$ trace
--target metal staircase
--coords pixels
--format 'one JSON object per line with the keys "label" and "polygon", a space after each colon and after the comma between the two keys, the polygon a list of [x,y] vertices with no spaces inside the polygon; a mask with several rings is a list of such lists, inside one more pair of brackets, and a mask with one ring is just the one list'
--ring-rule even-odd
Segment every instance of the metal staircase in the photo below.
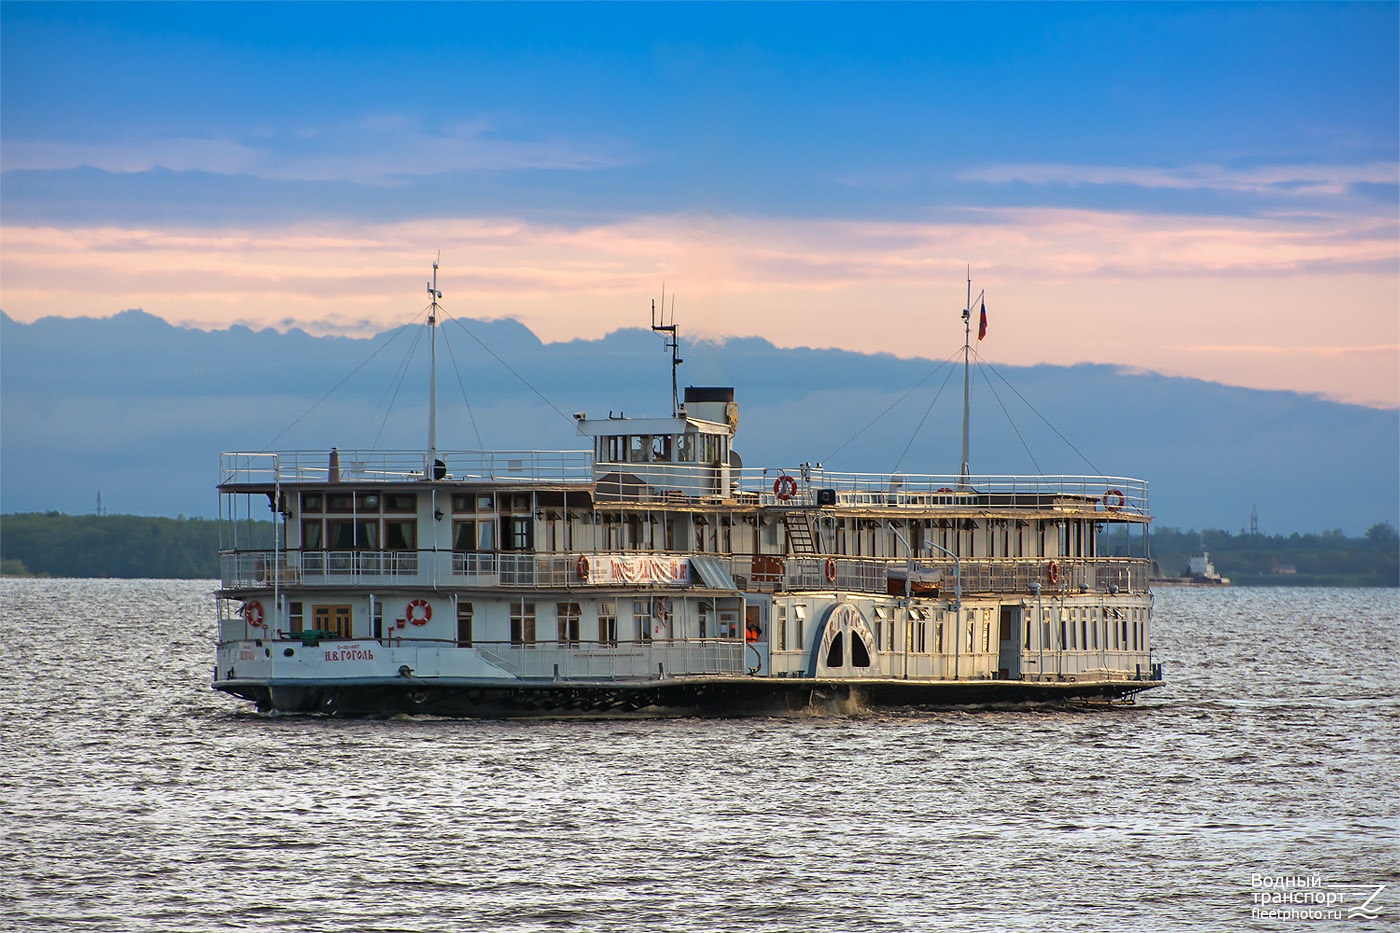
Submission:
{"label": "metal staircase", "polygon": [[820,553],[811,527],[809,514],[805,512],[788,512],[783,515],[783,520],[787,530],[788,544],[793,555],[814,555]]}

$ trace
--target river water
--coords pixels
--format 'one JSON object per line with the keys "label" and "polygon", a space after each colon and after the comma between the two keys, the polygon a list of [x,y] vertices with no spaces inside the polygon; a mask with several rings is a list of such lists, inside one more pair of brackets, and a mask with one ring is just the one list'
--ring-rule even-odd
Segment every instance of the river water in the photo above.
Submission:
{"label": "river water", "polygon": [[[0,588],[6,648],[0,654],[0,820],[5,868],[0,905],[5,927],[30,931],[448,931],[1394,930],[1400,928],[1397,768],[1400,590],[1170,589],[1158,591],[1154,637],[1169,685],[1128,708],[884,712],[735,720],[463,721],[406,718],[373,721],[261,716],[210,688],[214,631],[211,581],[4,580]],[[1297,901],[1298,892],[1332,896],[1331,916]],[[1263,904],[1258,895],[1293,891],[1293,904]]]}

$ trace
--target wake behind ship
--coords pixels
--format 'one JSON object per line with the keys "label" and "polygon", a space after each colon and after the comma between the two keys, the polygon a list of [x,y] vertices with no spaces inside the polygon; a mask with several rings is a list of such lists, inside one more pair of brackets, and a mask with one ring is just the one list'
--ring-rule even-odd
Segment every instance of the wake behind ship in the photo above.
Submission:
{"label": "wake behind ship", "polygon": [[[275,544],[248,541],[247,523],[234,520],[221,558],[215,688],[277,712],[493,716],[686,712],[737,715],[837,705],[929,705],[1064,700],[1123,700],[1162,683],[1151,652],[1147,483],[1123,477],[970,475],[965,467],[956,475],[837,473],[807,463],[775,468],[743,467],[735,449],[740,409],[729,387],[687,387],[679,399],[673,381],[673,413],[665,418],[574,417],[587,448],[575,451],[438,451],[432,427],[427,451],[296,451],[222,454],[220,468],[221,516],[241,520],[270,505],[275,517]],[[1141,544],[1141,557],[1102,556],[1098,542],[1114,526]],[[434,280],[428,327],[436,328],[439,294]]]}

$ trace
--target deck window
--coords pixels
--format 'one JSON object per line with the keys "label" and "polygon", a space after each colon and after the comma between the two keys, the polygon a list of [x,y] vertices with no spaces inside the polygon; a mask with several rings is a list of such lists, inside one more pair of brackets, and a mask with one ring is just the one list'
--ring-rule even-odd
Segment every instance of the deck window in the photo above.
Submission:
{"label": "deck window", "polygon": [[536,641],[536,608],[534,602],[521,600],[511,603],[510,630],[510,638],[512,646],[523,646],[532,647]]}
{"label": "deck window", "polygon": [[640,642],[650,642],[652,637],[651,624],[651,604],[649,599],[645,600],[633,600],[633,612],[635,639]]}
{"label": "deck window", "polygon": [[618,639],[616,609],[615,603],[611,601],[601,601],[597,603],[598,619],[598,640],[601,644],[615,646]]}
{"label": "deck window", "polygon": [[323,496],[319,493],[303,493],[301,496],[301,509],[303,513],[320,513],[323,509]]}
{"label": "deck window", "polygon": [[303,603],[299,601],[293,601],[289,603],[289,631],[294,634],[303,631],[304,623]]}
{"label": "deck window", "polygon": [[344,494],[331,494],[327,496],[326,509],[329,512],[340,512],[347,513],[353,511],[354,499],[351,494],[346,493]]}
{"label": "deck window", "polygon": [[556,604],[558,642],[562,645],[577,647],[580,640],[580,621],[581,613],[580,604],[576,602],[561,602]]}
{"label": "deck window", "polygon": [[476,521],[456,521],[453,525],[453,550],[459,552],[469,552],[478,550],[477,527]]}
{"label": "deck window", "polygon": [[302,520],[302,534],[301,547],[305,550],[318,550],[322,548],[322,538],[323,527],[322,520],[318,518],[310,520]]}
{"label": "deck window", "polygon": [[459,601],[457,607],[457,647],[471,647],[473,643],[473,633],[474,613],[473,604],[469,602]]}

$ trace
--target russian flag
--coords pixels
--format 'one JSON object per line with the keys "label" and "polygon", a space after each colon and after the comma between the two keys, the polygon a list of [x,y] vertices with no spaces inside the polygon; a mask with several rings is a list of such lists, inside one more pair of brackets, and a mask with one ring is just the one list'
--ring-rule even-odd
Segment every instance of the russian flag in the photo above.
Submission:
{"label": "russian flag", "polygon": [[987,316],[984,299],[981,305],[979,326],[978,341],[982,340],[986,335],[988,327]]}

